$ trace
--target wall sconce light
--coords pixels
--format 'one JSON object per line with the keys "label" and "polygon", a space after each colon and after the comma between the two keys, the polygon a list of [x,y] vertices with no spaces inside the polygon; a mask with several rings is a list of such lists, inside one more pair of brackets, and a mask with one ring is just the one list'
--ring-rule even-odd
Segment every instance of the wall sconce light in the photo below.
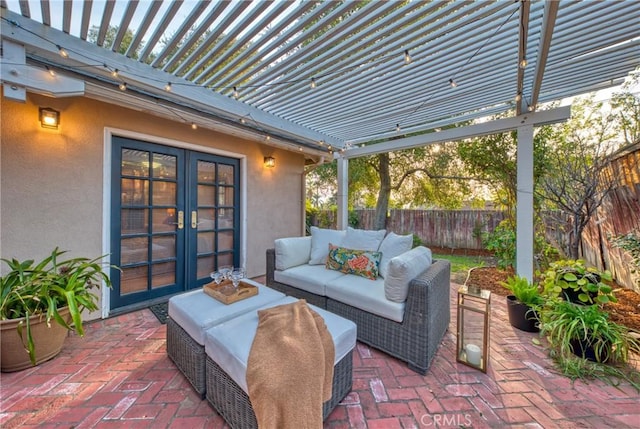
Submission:
{"label": "wall sconce light", "polygon": [[39,119],[43,128],[58,129],[59,124],[60,120],[60,112],[57,111],[51,108],[39,108]]}
{"label": "wall sconce light", "polygon": [[268,156],[264,157],[264,167],[267,168],[271,168],[275,167],[275,158],[271,156]]}

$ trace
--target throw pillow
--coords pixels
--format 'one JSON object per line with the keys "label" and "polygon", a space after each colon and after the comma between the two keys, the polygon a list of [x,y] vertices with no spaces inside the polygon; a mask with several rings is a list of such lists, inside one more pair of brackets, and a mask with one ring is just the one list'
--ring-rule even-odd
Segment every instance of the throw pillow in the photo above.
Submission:
{"label": "throw pillow", "polygon": [[344,238],[341,244],[341,247],[358,250],[378,251],[380,245],[385,235],[386,230],[369,230],[355,229],[351,227],[348,227]]}
{"label": "throw pillow", "polygon": [[379,269],[379,264],[381,256],[380,252],[351,249],[346,248],[329,244],[329,251],[326,266],[326,268],[339,271],[348,274],[352,274],[374,280],[378,277]]}
{"label": "throw pillow", "polygon": [[346,233],[344,230],[338,230],[324,229],[313,226],[311,228],[311,250],[309,264],[312,265],[318,265],[326,263],[329,250],[329,243],[333,243],[340,246]]}
{"label": "throw pillow", "polygon": [[410,282],[429,267],[432,262],[432,257],[431,250],[422,246],[418,246],[407,252],[390,260],[388,267],[388,271],[384,283],[385,296],[388,300],[396,302],[402,302],[406,301],[409,289]]}
{"label": "throw pillow", "polygon": [[391,259],[411,250],[413,243],[413,234],[403,235],[398,235],[392,232],[391,232],[384,238],[378,250],[382,253],[382,258],[380,264],[380,276],[384,278],[387,276],[388,266]]}

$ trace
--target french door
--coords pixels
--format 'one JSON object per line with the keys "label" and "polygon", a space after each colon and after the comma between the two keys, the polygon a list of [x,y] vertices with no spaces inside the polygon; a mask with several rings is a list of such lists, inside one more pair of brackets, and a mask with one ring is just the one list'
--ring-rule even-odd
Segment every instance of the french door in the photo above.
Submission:
{"label": "french door", "polygon": [[140,303],[182,291],[199,287],[210,280],[209,274],[223,265],[237,266],[239,262],[240,229],[239,160],[120,137],[112,137],[111,262],[121,269],[112,269],[111,309]]}

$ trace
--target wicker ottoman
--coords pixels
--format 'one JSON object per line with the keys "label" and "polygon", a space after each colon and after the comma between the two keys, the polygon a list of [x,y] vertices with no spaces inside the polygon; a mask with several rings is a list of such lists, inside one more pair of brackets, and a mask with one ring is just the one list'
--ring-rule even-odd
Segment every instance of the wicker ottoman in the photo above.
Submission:
{"label": "wicker ottoman", "polygon": [[227,305],[207,295],[200,289],[173,297],[168,302],[167,337],[166,343],[168,355],[197,391],[204,399],[206,386],[205,379],[205,365],[204,332],[208,328],[275,301],[282,299],[286,295],[247,279],[247,282],[259,287],[259,293],[249,298]]}
{"label": "wicker ottoman", "polygon": [[[247,393],[246,372],[249,354],[258,323],[258,318],[256,310],[210,328],[205,333],[206,371],[206,398],[232,428],[257,428],[257,421]],[[335,360],[332,395],[331,399],[323,404],[323,418],[327,417],[336,406],[349,392],[352,386],[352,353],[355,347],[357,334],[355,323],[312,305],[311,307],[322,316],[334,341],[335,349]],[[266,308],[298,301],[294,298],[288,297],[264,306]]]}

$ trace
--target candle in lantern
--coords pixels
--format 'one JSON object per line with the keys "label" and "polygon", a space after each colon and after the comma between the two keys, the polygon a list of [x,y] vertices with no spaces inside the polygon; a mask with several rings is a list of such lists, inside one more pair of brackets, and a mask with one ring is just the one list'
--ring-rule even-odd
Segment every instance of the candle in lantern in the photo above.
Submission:
{"label": "candle in lantern", "polygon": [[466,351],[467,362],[473,365],[480,366],[481,362],[481,347],[471,343],[466,345],[465,349]]}

